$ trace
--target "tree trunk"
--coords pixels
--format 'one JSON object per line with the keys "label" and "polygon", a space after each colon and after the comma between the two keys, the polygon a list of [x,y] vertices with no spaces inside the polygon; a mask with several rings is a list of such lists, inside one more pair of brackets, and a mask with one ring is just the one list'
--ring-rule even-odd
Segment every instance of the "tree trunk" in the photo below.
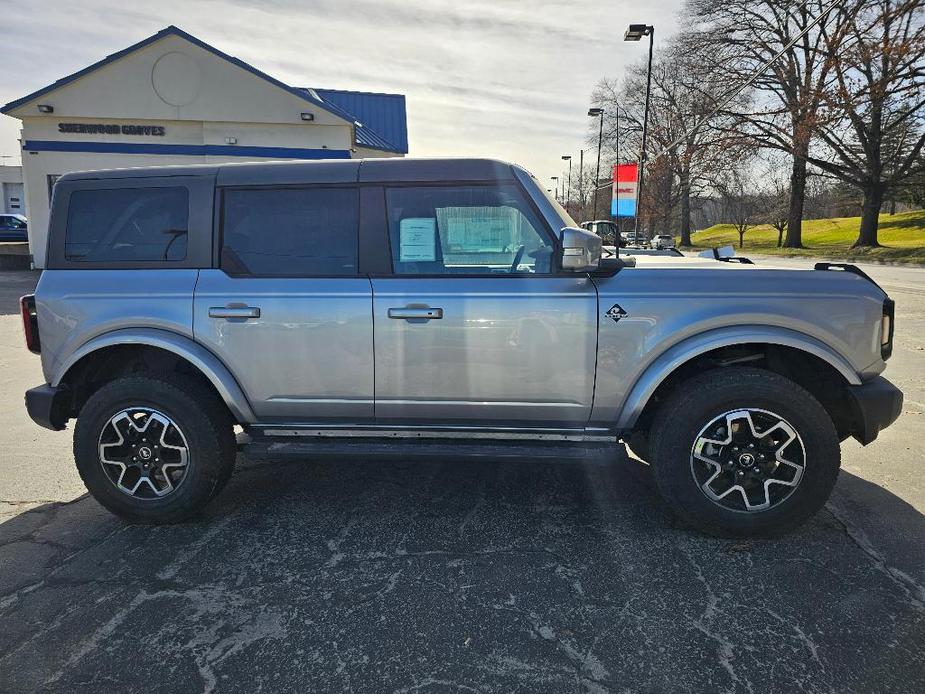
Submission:
{"label": "tree trunk", "polygon": [[738,232],[739,234],[739,247],[741,250],[744,246],[744,236],[745,230],[740,229]]}
{"label": "tree trunk", "polygon": [[681,217],[680,243],[681,247],[691,247],[691,218],[690,195],[690,176],[688,170],[682,169],[680,177]]}
{"label": "tree trunk", "polygon": [[883,203],[883,187],[878,184],[870,184],[864,188],[864,196],[860,229],[858,238],[852,247],[879,247],[878,234],[879,216]]}
{"label": "tree trunk", "polygon": [[783,236],[784,228],[780,227],[776,230],[778,230],[778,234],[777,247],[781,248],[783,244]]}
{"label": "tree trunk", "polygon": [[802,248],[802,220],[805,196],[807,169],[806,157],[808,149],[801,152],[794,152],[792,172],[790,182],[790,195],[789,210],[785,241],[782,247],[793,248]]}

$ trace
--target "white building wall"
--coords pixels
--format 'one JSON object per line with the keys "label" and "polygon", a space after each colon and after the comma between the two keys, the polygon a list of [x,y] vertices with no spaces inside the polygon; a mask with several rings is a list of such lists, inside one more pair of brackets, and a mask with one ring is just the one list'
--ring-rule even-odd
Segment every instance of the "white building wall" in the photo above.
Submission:
{"label": "white building wall", "polygon": [[[30,219],[30,245],[36,267],[44,267],[50,202],[50,181],[70,171],[233,161],[267,161],[279,158],[240,151],[234,156],[164,153],[171,145],[278,148],[337,151],[341,157],[352,149],[354,124],[178,36],[169,35],[13,110],[10,115],[22,119],[24,193]],[[162,153],[110,153],[86,151],[49,151],[64,142],[86,147],[137,145],[158,148]],[[117,134],[61,132],[61,123],[121,126]],[[164,135],[123,135],[121,125],[163,126]],[[51,115],[38,112],[38,104],[53,106]],[[312,113],[312,121],[303,120],[301,113]]]}

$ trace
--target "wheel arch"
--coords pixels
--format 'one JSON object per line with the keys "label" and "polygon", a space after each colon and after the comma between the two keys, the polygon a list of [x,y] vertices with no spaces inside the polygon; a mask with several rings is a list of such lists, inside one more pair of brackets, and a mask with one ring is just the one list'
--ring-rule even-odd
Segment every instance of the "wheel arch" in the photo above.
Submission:
{"label": "wheel arch", "polygon": [[[659,393],[674,381],[681,380],[693,371],[699,371],[698,365],[720,354],[731,354],[729,364],[738,362],[735,352],[739,350],[742,363],[755,362],[762,358],[766,360],[765,368],[787,375],[783,357],[789,355],[808,364],[818,365],[822,378],[831,379],[843,385],[860,385],[861,381],[856,371],[844,357],[819,340],[803,333],[789,329],[765,326],[737,326],[733,328],[712,330],[687,338],[665,350],[649,364],[633,385],[621,409],[616,428],[621,431],[631,431],[648,415]],[[833,418],[842,413],[832,411],[832,403],[823,402]],[[821,390],[817,394],[811,386],[806,388],[815,395],[822,394]]]}
{"label": "wheel arch", "polygon": [[67,385],[73,387],[90,366],[107,357],[119,356],[124,359],[125,355],[143,350],[161,352],[183,362],[202,377],[222,400],[235,420],[242,423],[252,423],[256,420],[249,402],[237,381],[221,360],[204,347],[186,336],[160,329],[141,328],[116,330],[94,337],[77,349],[58,366],[51,382],[52,386]]}

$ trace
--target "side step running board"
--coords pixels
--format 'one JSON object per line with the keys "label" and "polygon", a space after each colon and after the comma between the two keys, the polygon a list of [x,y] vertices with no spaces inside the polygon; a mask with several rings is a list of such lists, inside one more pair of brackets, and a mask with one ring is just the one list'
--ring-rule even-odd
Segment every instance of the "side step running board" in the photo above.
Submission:
{"label": "side step running board", "polygon": [[263,461],[343,457],[405,460],[415,458],[539,461],[544,462],[569,462],[607,464],[617,461],[622,446],[615,443],[555,443],[546,441],[539,443],[516,441],[507,442],[466,439],[409,439],[351,438],[339,439],[319,437],[310,439],[286,440],[261,438],[242,443],[241,451],[250,459]]}

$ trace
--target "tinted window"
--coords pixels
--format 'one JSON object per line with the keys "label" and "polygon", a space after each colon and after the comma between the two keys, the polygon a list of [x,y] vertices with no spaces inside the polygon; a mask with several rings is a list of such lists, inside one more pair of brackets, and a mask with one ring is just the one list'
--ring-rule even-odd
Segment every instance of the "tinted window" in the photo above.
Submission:
{"label": "tinted window", "polygon": [[187,189],[182,187],[92,190],[75,191],[70,195],[65,243],[65,258],[70,261],[100,261],[123,262],[152,261],[181,261],[186,258],[189,208]]}
{"label": "tinted window", "polygon": [[553,246],[543,227],[518,188],[512,185],[495,186],[470,186],[393,188],[387,192],[391,247],[394,271],[398,274],[485,274],[550,273]]}
{"label": "tinted window", "polygon": [[247,273],[259,275],[294,276],[353,275],[357,274],[358,238],[358,193],[356,189],[317,188],[303,189],[231,190],[224,193],[224,227],[222,267],[233,274]]}

